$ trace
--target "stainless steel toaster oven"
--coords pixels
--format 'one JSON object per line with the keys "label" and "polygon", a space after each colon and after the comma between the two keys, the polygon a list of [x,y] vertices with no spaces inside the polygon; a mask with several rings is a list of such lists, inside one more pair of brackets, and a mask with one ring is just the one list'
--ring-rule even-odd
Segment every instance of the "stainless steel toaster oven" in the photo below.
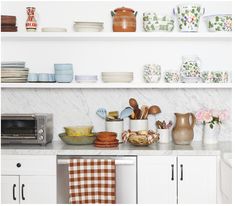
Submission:
{"label": "stainless steel toaster oven", "polygon": [[52,114],[40,113],[39,114],[35,113],[36,114],[2,114],[1,117],[1,144],[26,144],[45,145],[50,142],[52,141],[53,135],[53,116]]}

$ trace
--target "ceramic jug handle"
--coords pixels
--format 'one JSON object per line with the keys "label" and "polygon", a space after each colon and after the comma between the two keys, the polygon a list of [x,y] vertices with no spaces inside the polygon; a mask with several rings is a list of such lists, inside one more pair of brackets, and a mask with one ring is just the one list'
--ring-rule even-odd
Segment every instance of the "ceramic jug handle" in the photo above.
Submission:
{"label": "ceramic jug handle", "polygon": [[202,15],[206,14],[205,13],[205,8],[203,8],[201,14]]}
{"label": "ceramic jug handle", "polygon": [[111,11],[111,15],[112,17],[115,16],[115,12],[113,11]]}
{"label": "ceramic jug handle", "polygon": [[191,126],[192,129],[194,127],[196,118],[194,114],[192,113],[190,113],[190,115],[192,118],[192,122],[190,126]]}
{"label": "ceramic jug handle", "polygon": [[198,66],[200,67],[201,65],[201,61],[199,57],[196,57],[196,61]]}

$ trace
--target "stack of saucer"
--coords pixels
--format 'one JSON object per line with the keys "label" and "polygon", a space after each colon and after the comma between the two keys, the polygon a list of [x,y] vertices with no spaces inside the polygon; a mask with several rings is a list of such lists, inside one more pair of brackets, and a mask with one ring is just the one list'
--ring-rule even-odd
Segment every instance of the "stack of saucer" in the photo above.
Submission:
{"label": "stack of saucer", "polygon": [[104,131],[105,132],[99,132],[97,135],[96,141],[95,142],[95,146],[97,147],[106,148],[117,147],[119,145],[119,141],[120,140],[116,139],[117,135],[117,133]]}
{"label": "stack of saucer", "polygon": [[27,82],[27,80],[29,69],[27,68],[25,68],[25,62],[17,61],[10,61],[8,62],[2,62],[1,65],[1,82],[6,83],[23,83]]}
{"label": "stack of saucer", "polygon": [[104,23],[102,22],[83,22],[75,21],[74,24],[74,31],[77,32],[100,32],[102,31],[104,27],[103,26]]}
{"label": "stack of saucer", "polygon": [[103,72],[101,73],[102,79],[105,83],[127,83],[133,81],[133,72]]}
{"label": "stack of saucer", "polygon": [[75,81],[79,83],[93,83],[97,82],[97,75],[75,75]]}

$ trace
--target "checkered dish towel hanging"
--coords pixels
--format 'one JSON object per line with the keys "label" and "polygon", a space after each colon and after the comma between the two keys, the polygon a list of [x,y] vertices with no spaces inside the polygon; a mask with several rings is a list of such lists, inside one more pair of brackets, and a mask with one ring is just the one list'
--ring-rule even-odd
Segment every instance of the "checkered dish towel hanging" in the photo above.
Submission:
{"label": "checkered dish towel hanging", "polygon": [[70,195],[69,202],[73,204],[91,204],[95,203],[108,204],[115,204],[116,200],[116,171],[115,160],[107,159],[108,160],[100,159],[70,159],[69,168],[69,193]]}

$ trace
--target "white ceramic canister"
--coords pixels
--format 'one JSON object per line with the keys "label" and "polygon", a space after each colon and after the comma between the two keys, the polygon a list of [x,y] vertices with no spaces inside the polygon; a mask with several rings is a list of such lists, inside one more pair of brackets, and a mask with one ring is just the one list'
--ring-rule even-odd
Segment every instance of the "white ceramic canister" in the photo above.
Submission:
{"label": "white ceramic canister", "polygon": [[122,138],[123,126],[123,120],[119,120],[121,119],[117,120],[113,120],[105,121],[105,127],[106,131],[113,132],[117,133],[117,139],[120,141],[118,142],[123,142]]}
{"label": "white ceramic canister", "polygon": [[168,129],[158,129],[157,132],[159,133],[160,137],[159,136],[160,140],[159,138],[159,143],[169,143],[171,141],[170,138],[170,130]]}
{"label": "white ceramic canister", "polygon": [[203,130],[203,143],[206,144],[217,144],[218,142],[218,138],[220,131],[220,125],[217,124],[213,125],[213,129],[209,127],[211,126],[209,124],[205,124],[207,125],[204,125]]}
{"label": "white ceramic canister", "polygon": [[135,131],[148,130],[148,120],[146,119],[140,119],[136,120],[130,120],[130,129],[131,131]]}

